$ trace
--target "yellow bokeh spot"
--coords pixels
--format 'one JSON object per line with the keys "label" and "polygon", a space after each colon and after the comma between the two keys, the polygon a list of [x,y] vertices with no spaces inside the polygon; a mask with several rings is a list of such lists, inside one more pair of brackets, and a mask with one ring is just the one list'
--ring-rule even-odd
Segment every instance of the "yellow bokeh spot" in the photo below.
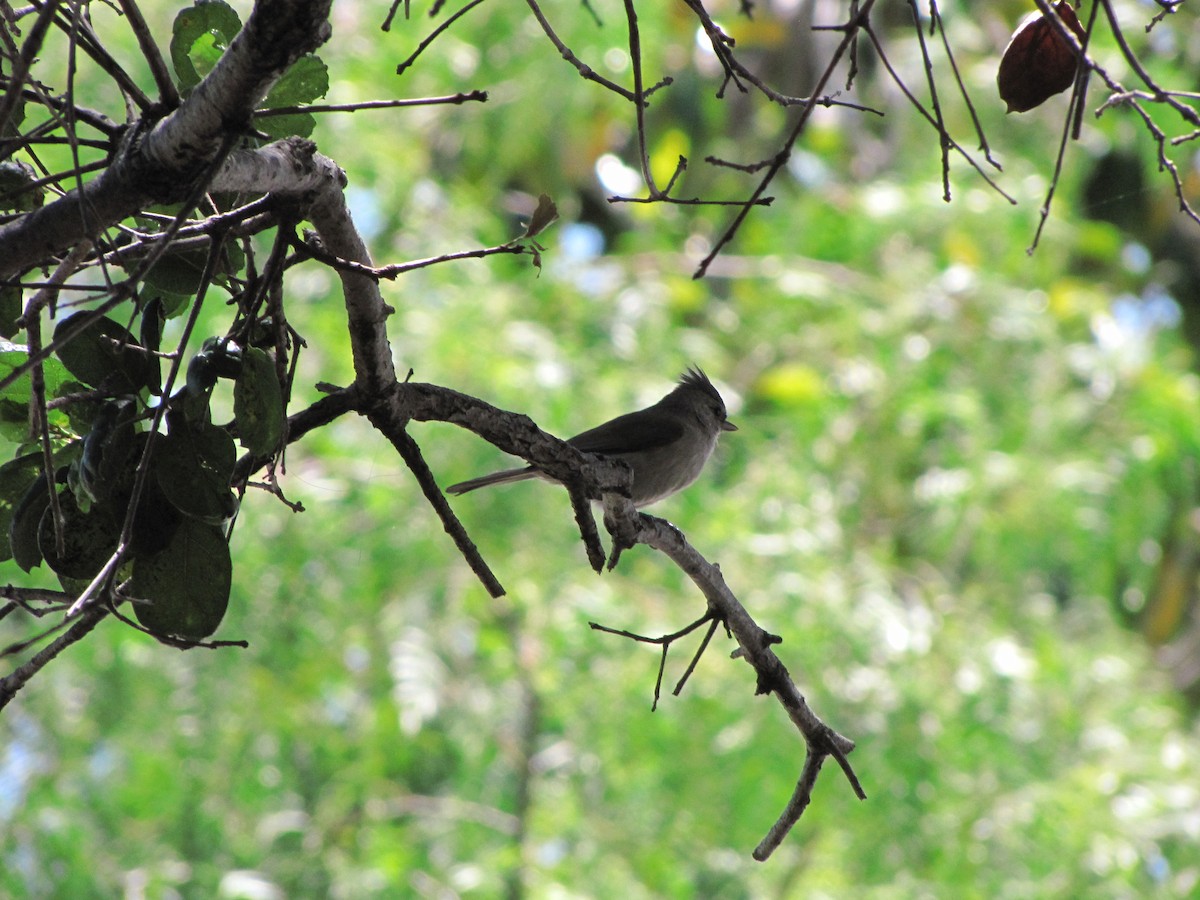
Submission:
{"label": "yellow bokeh spot", "polygon": [[760,377],[755,391],[771,403],[789,406],[809,405],[822,399],[826,392],[825,382],[821,374],[811,366],[801,363],[784,363],[768,370]]}

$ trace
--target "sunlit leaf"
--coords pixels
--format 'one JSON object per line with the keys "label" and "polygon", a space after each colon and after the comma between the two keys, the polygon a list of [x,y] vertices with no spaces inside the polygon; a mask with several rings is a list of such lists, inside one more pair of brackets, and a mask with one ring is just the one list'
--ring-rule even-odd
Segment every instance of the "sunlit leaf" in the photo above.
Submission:
{"label": "sunlit leaf", "polygon": [[242,27],[240,16],[223,0],[198,0],[194,5],[179,12],[174,21],[170,52],[172,62],[180,88],[185,92],[191,90],[211,68]]}

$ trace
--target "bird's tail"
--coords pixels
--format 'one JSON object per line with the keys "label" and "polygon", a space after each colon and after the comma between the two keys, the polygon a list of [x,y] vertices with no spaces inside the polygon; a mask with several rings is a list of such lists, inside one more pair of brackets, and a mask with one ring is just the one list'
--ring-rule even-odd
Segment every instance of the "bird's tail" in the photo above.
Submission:
{"label": "bird's tail", "polygon": [[524,480],[535,477],[539,473],[532,467],[505,470],[454,484],[446,488],[446,492],[452,494],[461,494],[492,485]]}

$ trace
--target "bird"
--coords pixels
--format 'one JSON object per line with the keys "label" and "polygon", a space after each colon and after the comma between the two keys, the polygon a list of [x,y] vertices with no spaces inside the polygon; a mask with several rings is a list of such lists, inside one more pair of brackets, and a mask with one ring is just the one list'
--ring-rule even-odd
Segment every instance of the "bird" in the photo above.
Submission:
{"label": "bird", "polygon": [[[659,501],[693,484],[713,452],[720,433],[739,430],[728,418],[725,403],[716,388],[700,368],[692,367],[683,373],[674,389],[656,403],[644,409],[622,415],[568,439],[568,443],[580,451],[623,460],[632,470],[631,500],[638,509]],[[451,485],[445,490],[457,496],[484,487],[536,478],[554,480],[535,465],[501,471]]]}

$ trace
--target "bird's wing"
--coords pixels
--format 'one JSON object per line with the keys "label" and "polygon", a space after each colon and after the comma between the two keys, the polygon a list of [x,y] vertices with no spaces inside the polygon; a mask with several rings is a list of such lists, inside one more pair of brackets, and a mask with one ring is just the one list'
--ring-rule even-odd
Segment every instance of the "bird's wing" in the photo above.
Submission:
{"label": "bird's wing", "polygon": [[655,449],[678,441],[684,433],[683,423],[676,417],[649,410],[641,410],[620,416],[608,422],[570,438],[567,442],[584,452],[613,455],[630,453]]}

